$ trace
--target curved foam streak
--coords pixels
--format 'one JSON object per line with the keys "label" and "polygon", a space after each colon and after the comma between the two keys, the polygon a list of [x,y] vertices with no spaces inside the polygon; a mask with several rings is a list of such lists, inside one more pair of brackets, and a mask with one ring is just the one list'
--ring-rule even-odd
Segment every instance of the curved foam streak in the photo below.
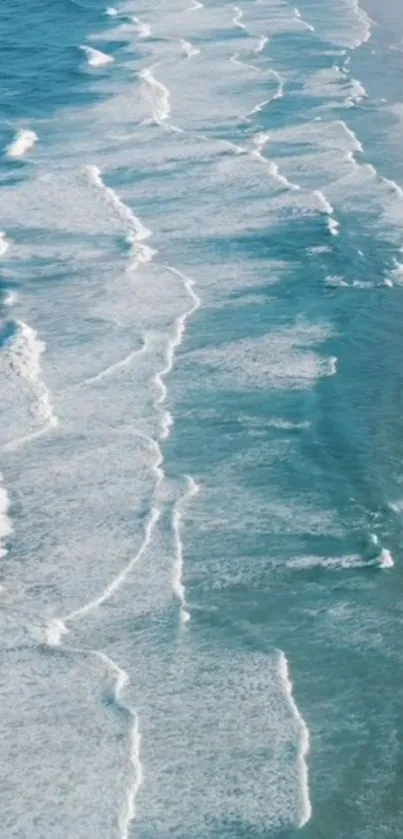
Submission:
{"label": "curved foam streak", "polygon": [[143,772],[140,755],[141,740],[139,714],[121,699],[125,688],[129,682],[129,678],[127,672],[116,664],[111,658],[101,651],[93,651],[93,655],[102,661],[112,673],[115,678],[115,702],[126,711],[132,719],[132,723],[129,736],[129,762],[131,766],[131,772],[125,793],[125,801],[118,820],[119,826],[119,839],[129,839],[131,825],[136,815],[136,801],[138,793],[143,781]]}
{"label": "curved foam streak", "polygon": [[235,13],[234,18],[233,16],[232,21],[233,25],[244,30],[246,29],[245,24],[241,22],[244,15],[243,9],[242,11],[239,6],[235,5],[232,8]]}
{"label": "curved foam streak", "polygon": [[162,370],[156,373],[154,377],[154,381],[158,386],[160,390],[160,394],[155,401],[155,408],[161,412],[161,428],[160,439],[166,439],[169,435],[173,422],[172,418],[170,413],[162,408],[167,396],[167,389],[164,380],[165,376],[172,370],[175,352],[178,346],[181,344],[186,327],[186,323],[188,319],[200,306],[201,301],[199,297],[193,289],[194,281],[178,270],[170,266],[163,266],[164,268],[182,279],[186,291],[192,302],[190,306],[185,312],[177,318],[175,322],[173,335],[168,342],[165,358],[166,362]]}
{"label": "curved foam streak", "polygon": [[[129,839],[130,826],[136,816],[136,801],[139,789],[143,780],[143,772],[140,755],[141,738],[139,716],[135,710],[124,702],[123,697],[124,690],[130,681],[127,672],[101,650],[89,649],[67,646],[68,652],[86,656],[91,656],[102,662],[113,677],[115,682],[114,695],[114,701],[132,720],[129,735],[129,761],[131,770],[124,796],[124,804],[118,818],[119,834],[119,839]],[[46,645],[52,647],[59,646],[61,637],[67,630],[63,622],[55,620],[46,635],[45,641]]]}
{"label": "curved foam streak", "polygon": [[131,19],[136,26],[136,31],[139,38],[146,38],[150,36],[151,32],[151,26],[137,17],[133,16]]}
{"label": "curved foam streak", "polygon": [[45,630],[46,642],[52,646],[59,646],[62,635],[68,632],[67,625],[91,613],[105,603],[120,587],[136,564],[141,558],[146,550],[151,540],[156,525],[160,517],[160,510],[153,507],[145,527],[144,538],[138,551],[130,561],[122,570],[104,589],[101,594],[86,603],[82,606],[62,618],[50,620]]}
{"label": "curved foam streak", "polygon": [[46,347],[45,343],[39,339],[37,332],[22,321],[16,321],[17,332],[7,351],[9,357],[9,363],[14,375],[20,376],[29,386],[34,396],[35,401],[34,408],[34,414],[39,421],[44,423],[43,427],[39,430],[9,443],[4,448],[5,452],[14,450],[24,443],[43,435],[48,430],[59,424],[53,410],[50,393],[43,381],[40,359]]}
{"label": "curved foam streak", "polygon": [[339,222],[333,217],[334,209],[324,194],[321,190],[317,190],[312,194],[317,198],[319,206],[319,212],[327,216],[326,224],[330,234],[334,236],[339,235],[339,230],[340,226]]}
{"label": "curved foam streak", "polygon": [[22,129],[18,131],[13,140],[6,148],[6,153],[9,158],[21,158],[27,151],[33,147],[38,139],[37,135],[34,131],[26,129]]}
{"label": "curved foam streak", "polygon": [[394,567],[394,561],[392,555],[388,549],[382,548],[381,552],[378,559],[380,569],[386,569]]}
{"label": "curved foam streak", "polygon": [[338,236],[339,234],[340,223],[335,219],[333,217],[329,216],[327,220],[327,226],[329,231],[332,236]]}
{"label": "curved foam streak", "polygon": [[153,119],[155,123],[160,125],[165,123],[171,113],[170,96],[168,88],[155,78],[152,71],[155,65],[140,71],[139,76],[145,83],[152,93],[154,98],[153,107]]}
{"label": "curved foam streak", "polygon": [[296,6],[294,9],[294,17],[300,21],[310,32],[315,32],[315,28],[314,26],[303,19],[300,11]]}
{"label": "curved foam streak", "polygon": [[364,151],[363,146],[359,139],[357,137],[353,130],[349,128],[349,126],[342,120],[337,121],[342,127],[344,131],[347,135],[353,142],[353,151],[361,153]]}
{"label": "curved foam streak", "polygon": [[114,62],[114,58],[111,56],[93,48],[86,45],[81,45],[80,48],[86,55],[88,64],[92,67],[101,67],[109,64]]}
{"label": "curved foam streak", "polygon": [[196,48],[189,42],[184,39],[180,39],[180,45],[187,58],[189,59],[196,55],[200,53],[200,50]]}
{"label": "curved foam streak", "polygon": [[81,382],[79,386],[96,383],[117,370],[128,365],[135,358],[143,354],[147,348],[147,341],[145,338],[140,349],[132,351],[123,359],[103,369],[100,373]]}
{"label": "curved foam streak", "polygon": [[174,548],[174,560],[172,570],[172,589],[180,604],[180,615],[182,623],[187,623],[190,619],[190,615],[187,609],[185,588],[182,581],[183,565],[183,545],[181,537],[181,532],[182,510],[188,500],[198,493],[199,488],[191,476],[186,476],[187,488],[184,494],[174,507],[172,521]]}
{"label": "curved foam streak", "polygon": [[0,559],[5,557],[8,551],[5,542],[7,538],[13,531],[12,523],[9,514],[9,508],[10,506],[8,494],[6,490],[2,485],[3,477],[0,472]]}
{"label": "curved foam streak", "polygon": [[239,59],[239,52],[235,52],[232,57],[231,55],[230,61],[238,65],[243,66],[254,71],[255,72],[260,73],[264,72],[262,69]]}
{"label": "curved foam streak", "polygon": [[324,194],[321,190],[317,190],[313,193],[318,200],[319,207],[319,211],[323,213],[329,215],[333,215],[334,209]]}
{"label": "curved foam streak", "polygon": [[363,32],[361,40],[358,41],[357,46],[359,46],[363,43],[365,43],[371,38],[373,21],[360,5],[359,0],[352,0],[352,5],[355,12],[360,22],[363,26]]}
{"label": "curved foam streak", "polygon": [[269,104],[273,101],[283,98],[284,94],[284,84],[283,80],[278,72],[272,69],[268,69],[270,70],[265,70],[265,73],[269,73],[275,77],[278,83],[278,87],[276,92],[270,97],[266,99],[259,103],[255,106],[248,112],[247,116],[250,116],[261,111],[265,105]]}
{"label": "curved foam streak", "polygon": [[264,146],[268,140],[270,135],[266,133],[262,132],[252,138],[255,146],[256,146],[255,150],[251,153],[253,157],[257,158],[265,164],[270,175],[278,181],[285,188],[293,190],[300,190],[299,185],[292,183],[284,176],[280,172],[278,165],[272,161],[267,160],[261,153]]}
{"label": "curved foam streak", "polygon": [[4,298],[2,302],[4,306],[10,307],[14,305],[16,301],[17,297],[17,296],[16,292],[9,290],[6,293]]}
{"label": "curved foam streak", "polygon": [[312,813],[312,808],[310,800],[309,792],[308,771],[306,759],[309,752],[309,731],[293,697],[292,687],[292,683],[290,679],[288,661],[284,652],[279,650],[279,671],[284,691],[290,711],[297,725],[299,732],[299,740],[297,756],[297,763],[299,771],[300,791],[300,810],[298,827],[302,827],[310,820]]}
{"label": "curved foam streak", "polygon": [[258,36],[259,39],[258,44],[254,50],[255,54],[258,54],[262,52],[266,44],[267,42],[268,44],[269,39],[266,35],[262,35]]}
{"label": "curved foam streak", "polygon": [[7,251],[9,247],[9,243],[4,232],[0,232],[0,257],[4,256]]}
{"label": "curved foam streak", "polygon": [[102,190],[107,200],[115,209],[127,229],[127,240],[135,257],[142,263],[149,263],[157,251],[144,244],[144,241],[151,236],[151,232],[118,196],[115,191],[106,185],[103,180],[100,169],[94,165],[90,165],[87,170],[90,180],[96,187]]}
{"label": "curved foam streak", "polygon": [[187,11],[195,11],[199,9],[204,7],[204,4],[198,0],[193,0],[193,1],[192,5],[188,7]]}

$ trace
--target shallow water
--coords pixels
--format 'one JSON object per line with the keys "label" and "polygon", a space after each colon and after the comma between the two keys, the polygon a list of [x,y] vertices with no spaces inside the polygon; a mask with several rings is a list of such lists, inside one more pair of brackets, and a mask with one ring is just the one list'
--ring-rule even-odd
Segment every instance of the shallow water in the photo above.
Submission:
{"label": "shallow water", "polygon": [[0,174],[2,184],[0,410],[1,698],[2,767],[0,793],[3,837],[187,839],[398,838],[403,824],[400,790],[403,733],[399,596],[403,499],[402,444],[403,185],[401,80],[403,31],[396,4],[368,0],[365,10],[352,0],[301,0],[298,7],[275,0],[240,3],[125,2],[107,10],[98,0],[67,0],[60,4],[2,4],[0,19],[4,42]]}

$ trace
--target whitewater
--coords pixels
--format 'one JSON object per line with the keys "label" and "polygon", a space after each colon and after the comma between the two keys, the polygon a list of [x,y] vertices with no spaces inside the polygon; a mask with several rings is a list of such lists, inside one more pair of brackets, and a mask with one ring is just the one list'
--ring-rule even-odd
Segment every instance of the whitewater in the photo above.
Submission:
{"label": "whitewater", "polygon": [[235,839],[351,836],[386,839],[401,833],[398,757],[403,734],[401,722],[399,577],[402,521],[401,346],[403,183],[398,37],[378,14],[377,0],[223,3],[123,0],[111,8],[96,0],[18,9],[6,0],[0,25],[5,43],[0,174],[3,192],[0,244],[0,542],[2,779],[0,837]]}

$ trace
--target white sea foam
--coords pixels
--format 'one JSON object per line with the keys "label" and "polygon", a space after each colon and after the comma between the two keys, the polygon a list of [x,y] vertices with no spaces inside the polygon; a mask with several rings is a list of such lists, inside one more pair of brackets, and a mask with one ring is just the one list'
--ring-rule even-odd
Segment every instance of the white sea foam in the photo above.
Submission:
{"label": "white sea foam", "polygon": [[[221,386],[242,389],[303,389],[312,387],[319,378],[332,376],[335,372],[335,359],[315,351],[316,347],[332,335],[330,329],[324,325],[301,322],[287,328],[277,328],[259,338],[234,341],[220,347],[194,350],[188,357],[190,364],[206,364],[209,372],[209,384],[213,387]],[[190,369],[189,375],[198,375]]]}
{"label": "white sea foam", "polygon": [[258,43],[254,51],[257,54],[261,53],[268,42],[269,40],[267,36],[263,35],[259,35],[258,38]]}
{"label": "white sea foam", "polygon": [[232,20],[233,25],[242,29],[245,30],[245,25],[242,21],[244,14],[243,10],[241,10],[239,6],[232,6],[233,10],[235,14]]}
{"label": "white sea foam", "polygon": [[267,421],[267,426],[275,429],[287,431],[301,430],[305,430],[310,427],[310,423],[307,421],[299,422],[295,422],[284,420],[280,418],[274,418]]}
{"label": "white sea foam", "polygon": [[312,194],[317,198],[319,207],[319,211],[323,213],[329,215],[333,215],[334,209],[324,194],[321,190],[317,190]]}
{"label": "white sea foam", "polygon": [[147,348],[147,340],[145,339],[141,348],[131,352],[121,360],[110,365],[96,375],[82,381],[79,386],[97,383],[106,377],[129,365],[133,359],[144,354]]}
{"label": "white sea foam", "polygon": [[298,826],[302,827],[310,820],[312,813],[312,808],[310,800],[309,789],[307,761],[307,757],[309,752],[309,731],[293,697],[292,684],[289,674],[289,668],[287,658],[283,651],[279,651],[279,665],[280,675],[285,695],[291,712],[299,731],[299,743],[297,757],[297,761],[299,773],[299,819]]}
{"label": "white sea foam", "polygon": [[17,297],[17,295],[15,291],[7,290],[5,294],[4,298],[2,302],[4,306],[10,307],[14,305],[16,301]]}
{"label": "white sea foam", "polygon": [[114,699],[117,704],[126,711],[132,721],[129,736],[129,753],[128,758],[129,770],[125,785],[123,804],[118,818],[119,832],[119,839],[129,839],[131,825],[136,815],[136,800],[143,781],[143,772],[140,755],[141,741],[139,714],[124,702],[124,692],[129,683],[129,678],[127,672],[116,664],[111,658],[101,651],[88,651],[104,663],[115,681]]}
{"label": "white sea foam", "polygon": [[291,182],[284,176],[280,172],[278,164],[265,158],[262,154],[262,149],[270,138],[270,134],[262,132],[260,132],[252,138],[252,141],[255,146],[255,150],[252,152],[252,156],[259,159],[266,165],[268,173],[272,177],[283,187],[287,189],[298,190],[300,189],[299,185]]}
{"label": "white sea foam", "polygon": [[242,66],[256,73],[263,73],[262,69],[246,62],[241,60],[239,57],[239,52],[236,52],[231,56],[230,61],[235,64]]}
{"label": "white sea foam", "polygon": [[13,338],[3,351],[1,360],[3,366],[8,368],[8,375],[14,379],[19,377],[27,384],[32,396],[31,414],[43,425],[40,430],[8,443],[5,449],[11,450],[45,433],[52,428],[56,426],[58,422],[53,410],[50,393],[43,381],[40,360],[46,344],[38,338],[37,332],[22,321],[16,323],[16,332]]}
{"label": "white sea foam", "polygon": [[189,42],[184,39],[180,39],[180,44],[181,48],[184,53],[189,59],[194,56],[200,53],[200,50],[196,48]]}
{"label": "white sea foam", "polygon": [[[394,562],[390,551],[384,548],[381,548],[378,555],[372,559],[365,559],[362,555],[355,554],[330,557],[310,556],[303,556],[287,561],[287,567],[296,570],[308,570],[317,568],[321,568],[334,571],[342,571],[352,569],[363,569],[376,567],[382,569],[390,568],[394,566]],[[375,546],[379,545],[378,537],[374,534],[371,534],[370,539]]]}
{"label": "white sea foam", "polygon": [[4,256],[7,251],[9,247],[9,243],[7,240],[6,235],[4,232],[0,232],[0,257]]}
{"label": "white sea foam", "polygon": [[38,139],[37,135],[34,131],[26,129],[22,129],[18,131],[13,140],[6,148],[6,153],[9,158],[20,158],[33,147]]}
{"label": "white sea foam", "polygon": [[89,65],[95,68],[104,66],[109,64],[115,61],[113,57],[103,52],[93,48],[86,45],[81,45],[80,49],[86,53],[87,59]]}
{"label": "white sea foam", "polygon": [[337,0],[330,16],[328,6],[322,3],[316,3],[310,4],[310,18],[315,24],[315,28],[319,35],[337,46],[354,49],[369,40],[372,30],[372,21],[359,4],[358,0]]}
{"label": "white sea foam", "polygon": [[352,129],[342,120],[340,120],[339,123],[342,127],[344,133],[352,142],[351,151],[361,153],[364,151],[363,146],[361,142],[356,135]]}
{"label": "white sea foam", "polygon": [[311,24],[303,19],[300,10],[296,7],[294,10],[294,15],[304,26],[308,31],[313,32],[315,31],[315,27]]}
{"label": "white sea foam", "polygon": [[100,171],[98,167],[93,165],[86,168],[91,183],[99,189],[100,189],[108,202],[116,211],[123,224],[127,234],[126,239],[131,248],[133,254],[139,262],[146,263],[151,261],[156,251],[143,242],[151,236],[151,232],[119,197],[114,190],[107,186],[104,182]]}
{"label": "white sea foam", "polygon": [[384,548],[382,548],[379,558],[379,568],[385,569],[394,567],[394,561],[392,555],[390,551]]}
{"label": "white sea foam", "polygon": [[201,302],[199,297],[194,290],[194,281],[176,269],[170,266],[163,266],[169,271],[179,277],[183,282],[185,290],[191,300],[191,304],[184,314],[180,315],[175,322],[173,334],[170,338],[167,345],[165,357],[165,365],[162,370],[155,374],[154,381],[158,386],[160,393],[155,402],[155,407],[161,414],[161,428],[160,439],[166,439],[169,435],[173,422],[170,412],[162,408],[167,396],[167,389],[164,380],[165,376],[172,370],[175,352],[177,348],[182,342],[187,320],[199,307]]}
{"label": "white sea foam", "polygon": [[195,11],[199,9],[204,7],[204,4],[198,0],[193,0],[192,5],[188,7],[187,11]]}
{"label": "white sea foam", "polygon": [[118,12],[116,8],[112,7],[109,7],[105,9],[105,13],[107,16],[114,17],[118,15]]}
{"label": "white sea foam", "polygon": [[145,87],[151,95],[152,118],[156,124],[161,124],[165,123],[171,113],[170,96],[168,88],[163,84],[157,80],[153,74],[154,66],[140,71],[139,75],[145,84]]}
{"label": "white sea foam", "polygon": [[156,508],[152,508],[151,512],[145,526],[144,538],[138,551],[129,562],[112,580],[99,595],[88,601],[82,606],[74,610],[62,618],[51,619],[45,627],[45,635],[46,643],[50,646],[60,646],[62,636],[68,632],[68,624],[72,623],[93,612],[109,600],[125,581],[135,565],[139,562],[149,545],[157,523],[160,517],[160,511]]}
{"label": "white sea foam", "polygon": [[336,288],[349,287],[348,283],[342,275],[328,275],[325,279],[325,285]]}
{"label": "white sea foam", "polygon": [[329,231],[331,235],[335,237],[339,235],[340,224],[337,220],[330,216],[329,215],[327,222],[327,226]]}
{"label": "white sea foam", "polygon": [[174,559],[172,571],[172,585],[173,591],[180,605],[180,614],[181,620],[184,624],[189,621],[190,617],[187,607],[185,590],[182,579],[183,567],[183,546],[181,536],[181,530],[182,512],[185,505],[192,497],[198,493],[199,488],[191,476],[186,476],[187,486],[186,491],[174,507],[172,519],[172,524],[174,547]]}
{"label": "white sea foam", "polygon": [[[403,263],[401,263],[395,259],[394,262],[394,268],[391,270],[389,283],[392,285],[394,284],[403,285]],[[386,284],[386,279],[385,282]]]}
{"label": "white sea foam", "polygon": [[146,38],[150,36],[151,32],[151,26],[147,23],[143,21],[139,18],[133,15],[132,20],[136,26],[136,31],[139,38]]}
{"label": "white sea foam", "polygon": [[0,559],[7,555],[7,548],[5,542],[8,536],[12,533],[13,529],[10,516],[9,515],[9,506],[10,508],[8,493],[2,484],[3,480],[3,477],[0,472]]}

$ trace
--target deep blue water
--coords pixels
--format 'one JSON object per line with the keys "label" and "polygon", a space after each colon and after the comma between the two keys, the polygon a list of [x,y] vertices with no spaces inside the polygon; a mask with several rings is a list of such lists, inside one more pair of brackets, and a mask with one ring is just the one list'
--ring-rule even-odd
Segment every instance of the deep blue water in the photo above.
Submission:
{"label": "deep blue water", "polygon": [[400,638],[403,487],[402,352],[403,280],[402,38],[397,2],[367,1],[366,12],[351,0],[300,0],[299,8],[278,1],[231,3],[127,2],[108,10],[99,1],[2,4],[1,179],[2,184],[0,411],[1,699],[1,804],[3,837],[186,839],[292,839],[398,839],[403,825],[400,791],[403,733]]}

